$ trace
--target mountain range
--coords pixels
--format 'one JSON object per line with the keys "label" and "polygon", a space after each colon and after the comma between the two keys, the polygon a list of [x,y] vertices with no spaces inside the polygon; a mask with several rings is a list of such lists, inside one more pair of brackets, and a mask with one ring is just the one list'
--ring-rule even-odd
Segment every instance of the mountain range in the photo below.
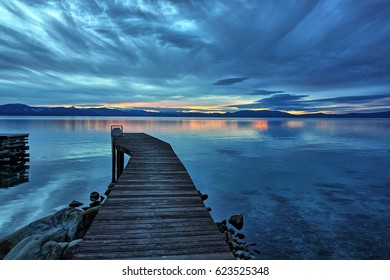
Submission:
{"label": "mountain range", "polygon": [[268,118],[272,117],[283,118],[390,118],[390,111],[369,113],[328,114],[318,113],[311,114],[295,115],[284,112],[278,111],[263,110],[261,111],[245,110],[233,112],[219,113],[184,112],[153,112],[142,110],[116,109],[104,108],[87,108],[65,107],[40,107],[30,106],[23,104],[6,104],[4,105],[0,105],[0,115],[15,116],[99,116],[138,117],[142,116],[151,117],[206,117],[229,118]]}

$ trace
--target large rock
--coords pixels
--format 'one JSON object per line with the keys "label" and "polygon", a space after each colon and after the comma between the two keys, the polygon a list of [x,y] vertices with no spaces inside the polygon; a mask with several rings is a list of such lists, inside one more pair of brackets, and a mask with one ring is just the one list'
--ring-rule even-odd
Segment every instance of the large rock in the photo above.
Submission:
{"label": "large rock", "polygon": [[60,253],[66,249],[68,243],[74,240],[83,238],[94,218],[101,207],[94,207],[85,211],[75,208],[68,207],[59,211],[54,214],[33,222],[1,240],[0,241],[0,259],[55,259],[59,257]]}
{"label": "large rock", "polygon": [[83,238],[85,234],[89,228],[95,217],[99,211],[101,207],[102,206],[98,206],[96,207],[92,207],[86,210],[87,211],[82,211],[81,215],[81,219],[78,223],[77,228],[75,234],[71,240],[70,241]]}
{"label": "large rock", "polygon": [[228,222],[237,229],[240,230],[243,228],[244,218],[243,220],[243,215],[241,214],[236,214],[238,215],[233,215],[229,218]]}
{"label": "large rock", "polygon": [[6,260],[34,260],[41,259],[43,246],[47,241],[53,240],[52,242],[56,243],[55,241],[59,242],[64,240],[66,236],[65,230],[60,228],[54,228],[47,232],[39,234],[35,234],[27,237],[22,240],[13,247],[4,258]]}
{"label": "large rock", "polygon": [[61,247],[61,243],[65,243],[63,242],[58,243],[56,242],[51,240],[47,242],[42,246],[42,249],[40,254],[39,259],[48,260],[57,260],[61,258],[64,249],[65,249],[62,245]]}
{"label": "large rock", "polygon": [[1,240],[0,241],[0,259],[4,258],[18,243],[27,238],[36,235],[40,236],[49,233],[54,229],[64,229],[66,236],[64,239],[72,239],[76,233],[77,227],[82,218],[82,210],[74,208],[70,208],[65,208],[52,215],[43,218],[33,222],[18,230],[17,231]]}
{"label": "large rock", "polygon": [[79,246],[80,242],[81,244],[82,239],[78,239],[69,243],[65,250],[64,251],[61,257],[61,258],[66,260],[71,259],[72,259],[73,255],[76,251]]}

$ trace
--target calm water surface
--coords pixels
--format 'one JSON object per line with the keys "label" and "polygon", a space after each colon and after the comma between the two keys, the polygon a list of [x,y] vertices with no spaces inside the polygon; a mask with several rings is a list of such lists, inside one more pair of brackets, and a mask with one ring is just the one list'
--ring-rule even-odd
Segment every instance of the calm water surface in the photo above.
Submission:
{"label": "calm water surface", "polygon": [[243,213],[245,219],[244,232],[248,242],[256,242],[262,259],[390,259],[390,120],[339,119],[331,120],[263,119],[259,120],[245,119],[214,119],[86,118],[16,118],[0,117],[0,133],[30,133],[29,142],[31,159],[29,182],[9,188],[0,188],[0,238],[28,223],[63,208],[73,199],[88,203],[89,193],[96,190],[103,193],[111,179],[110,125],[123,123],[125,132],[146,132],[170,143],[184,163],[199,190],[210,195],[206,205],[211,207],[214,220],[221,220],[235,213]]}

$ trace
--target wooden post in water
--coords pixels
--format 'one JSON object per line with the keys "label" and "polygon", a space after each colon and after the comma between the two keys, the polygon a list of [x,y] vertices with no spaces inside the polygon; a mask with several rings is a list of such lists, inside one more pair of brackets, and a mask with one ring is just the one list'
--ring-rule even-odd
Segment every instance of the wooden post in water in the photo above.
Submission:
{"label": "wooden post in water", "polygon": [[115,138],[123,136],[123,126],[121,125],[112,125],[111,128],[111,134],[112,154],[112,182],[116,182],[120,175],[123,171],[124,167],[124,155],[123,151],[119,151],[116,146],[115,142]]}
{"label": "wooden post in water", "polygon": [[29,162],[29,154],[25,151],[29,150],[28,142],[28,138],[29,134],[4,134],[0,136],[0,188],[14,186],[24,182],[28,182],[28,173],[27,171],[29,167],[26,162]]}
{"label": "wooden post in water", "polygon": [[124,153],[120,148],[115,150],[117,150],[117,175],[116,179],[118,179],[122,173],[124,169]]}
{"label": "wooden post in water", "polygon": [[112,149],[112,182],[116,182],[116,150],[113,137],[111,137]]}

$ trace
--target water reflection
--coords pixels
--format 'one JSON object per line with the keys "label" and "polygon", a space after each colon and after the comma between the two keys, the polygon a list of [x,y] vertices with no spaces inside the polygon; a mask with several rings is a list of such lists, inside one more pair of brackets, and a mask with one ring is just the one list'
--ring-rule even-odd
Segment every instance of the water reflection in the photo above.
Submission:
{"label": "water reflection", "polygon": [[[390,124],[384,120],[378,120],[371,122],[367,125],[370,120],[332,120],[334,119],[326,120],[321,119],[319,120],[310,119],[306,120],[288,119],[211,119],[201,118],[197,119],[177,118],[145,118],[139,117],[131,118],[109,117],[111,118],[76,117],[59,119],[57,118],[47,119],[37,118],[23,119],[23,123],[29,127],[39,128],[41,131],[48,130],[53,130],[73,132],[88,131],[106,133],[110,131],[111,125],[119,124],[123,125],[126,132],[169,131],[194,132],[203,132],[218,131],[224,133],[236,133],[240,131],[267,131],[276,127],[283,129],[301,131],[307,128],[312,129],[326,133],[335,133],[339,134],[348,133],[353,133],[357,134],[366,132],[378,134],[383,134],[383,129],[390,129]],[[0,121],[7,121],[3,116]]]}
{"label": "water reflection", "polygon": [[210,195],[206,205],[211,207],[214,220],[221,220],[231,213],[243,213],[247,222],[243,229],[250,242],[257,242],[263,259],[342,258],[388,258],[390,250],[388,235],[390,229],[389,154],[390,120],[249,119],[119,118],[52,118],[12,119],[0,118],[0,128],[15,132],[30,132],[31,162],[30,182],[14,188],[0,189],[0,237],[31,221],[44,216],[67,205],[73,199],[88,203],[90,191],[104,191],[111,177],[110,125],[121,124],[126,132],[145,132],[169,142],[186,167],[199,190]]}
{"label": "water reflection", "polygon": [[305,124],[304,121],[290,120],[289,119],[286,123],[286,126],[289,128],[303,128]]}
{"label": "water reflection", "polygon": [[170,118],[166,119],[103,119],[105,120],[98,119],[78,120],[53,121],[52,126],[60,130],[75,131],[86,130],[100,132],[108,132],[111,125],[120,124],[124,125],[124,131],[128,132],[153,131],[157,130],[174,131],[180,130],[181,131],[190,131],[194,132],[199,131],[207,131],[211,130],[226,131],[233,131],[238,129],[238,121],[226,120],[200,119],[173,119]]}
{"label": "water reflection", "polygon": [[4,165],[0,164],[0,188],[4,188],[13,187],[18,185],[29,181],[29,176],[28,172],[29,166],[25,165]]}
{"label": "water reflection", "polygon": [[268,130],[268,120],[257,120],[253,121],[253,128],[254,128],[259,131],[264,131]]}

